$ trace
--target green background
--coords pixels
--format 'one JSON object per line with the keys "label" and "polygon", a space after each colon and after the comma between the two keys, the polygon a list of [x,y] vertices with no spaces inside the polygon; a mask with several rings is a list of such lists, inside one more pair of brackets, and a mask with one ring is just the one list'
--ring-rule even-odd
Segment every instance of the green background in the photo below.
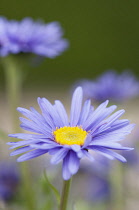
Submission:
{"label": "green background", "polygon": [[[26,0],[13,0],[11,1],[1,0],[0,5],[1,15],[11,19],[15,19],[20,20],[25,17],[31,17],[35,19],[41,18],[46,22],[56,21],[60,22],[65,31],[65,36],[70,42],[70,48],[60,56],[55,59],[45,59],[40,66],[29,66],[24,70],[27,74],[25,82],[25,88],[33,87],[37,88],[49,85],[53,86],[57,85],[59,86],[68,85],[80,78],[93,78],[105,71],[109,69],[115,69],[120,72],[125,69],[131,69],[137,76],[139,73],[139,1],[135,0],[89,0],[85,1],[81,0],[72,0],[68,1],[64,0],[36,0],[32,1]],[[2,67],[0,72],[1,80],[1,87],[3,84],[4,77]]]}

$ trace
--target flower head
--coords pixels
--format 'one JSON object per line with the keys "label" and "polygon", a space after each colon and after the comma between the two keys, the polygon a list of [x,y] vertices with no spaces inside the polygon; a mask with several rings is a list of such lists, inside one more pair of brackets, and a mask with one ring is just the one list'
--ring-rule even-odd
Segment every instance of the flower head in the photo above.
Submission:
{"label": "flower head", "polygon": [[20,176],[19,171],[15,163],[6,161],[1,161],[0,164],[0,200],[9,200],[13,196],[16,191],[18,184],[19,186]]}
{"label": "flower head", "polygon": [[82,87],[84,91],[84,94],[86,98],[90,98],[97,101],[103,101],[108,99],[116,102],[120,102],[134,97],[139,96],[139,83],[136,79],[132,74],[128,72],[124,72],[120,75],[119,75],[114,71],[108,71],[95,80],[97,81],[89,80],[83,80],[78,82]]}
{"label": "flower head", "polygon": [[36,134],[23,134],[25,133],[12,134],[8,135],[11,137],[18,138],[24,140],[17,142],[10,142],[7,144],[11,145],[11,149],[21,147],[11,153],[11,155],[17,155],[23,153],[25,153],[17,159],[19,162],[31,159],[44,154],[48,153],[53,156],[51,160],[51,164],[56,164],[63,160],[63,177],[66,181],[74,174],[78,171],[80,163],[81,158],[86,157],[90,160],[94,160],[93,156],[91,155],[91,151],[95,151],[106,157],[110,159],[117,159],[123,162],[126,161],[124,157],[117,153],[111,150],[130,150],[133,148],[122,147],[120,143],[116,143],[124,139],[125,135],[130,133],[134,126],[133,124],[129,124],[129,121],[127,119],[119,120],[119,118],[124,112],[124,110],[120,110],[109,116],[117,107],[114,105],[107,108],[108,101],[103,102],[95,111],[89,100],[85,101],[82,108],[83,91],[81,87],[78,87],[75,91],[72,98],[71,107],[70,120],[68,120],[67,114],[63,105],[60,101],[56,100],[53,106],[47,99],[43,98],[38,98],[38,103],[43,114],[38,113],[32,106],[29,110],[22,108],[16,109],[29,119],[21,118],[21,128],[28,131],[34,132]]}
{"label": "flower head", "polygon": [[8,21],[6,18],[0,17],[0,56],[6,56],[9,54],[17,54],[22,52],[25,53],[32,53],[46,57],[52,58],[57,56],[61,54],[68,46],[68,41],[62,38],[63,34],[63,31],[61,27],[58,22],[53,22],[46,24],[43,23],[38,21],[39,22],[35,22],[30,18],[26,18],[21,21],[12,20]]}

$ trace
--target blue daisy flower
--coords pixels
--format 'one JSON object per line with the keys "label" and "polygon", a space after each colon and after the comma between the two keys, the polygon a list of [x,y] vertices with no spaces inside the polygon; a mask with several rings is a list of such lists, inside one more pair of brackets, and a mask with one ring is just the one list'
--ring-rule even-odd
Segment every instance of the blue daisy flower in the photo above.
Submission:
{"label": "blue daisy flower", "polygon": [[67,49],[68,45],[68,41],[62,37],[63,35],[63,31],[59,23],[57,22],[52,22],[47,24],[43,24],[45,23],[39,21],[35,22],[30,18],[24,18],[24,19],[20,21],[12,20],[8,20],[4,17],[0,17],[0,56],[6,56],[9,54],[28,53],[33,53],[42,56],[46,57],[53,58],[59,55],[65,50]]}
{"label": "blue daisy flower", "polygon": [[85,196],[87,200],[93,203],[97,203],[106,201],[110,201],[111,193],[112,193],[111,190],[110,181],[109,183],[108,177],[103,176],[93,173],[94,174],[90,174],[90,176],[88,178],[87,183],[86,196]]}
{"label": "blue daisy flower", "polygon": [[115,70],[110,70],[112,71],[108,71],[103,74],[95,80],[89,80],[85,79],[76,83],[81,86],[82,86],[84,93],[84,94],[86,98],[90,98],[96,101],[101,102],[108,99],[116,102],[120,102],[139,96],[139,83],[135,77],[131,72],[126,71],[121,74],[118,75]]}
{"label": "blue daisy flower", "polygon": [[20,181],[20,174],[19,169],[18,169],[16,164],[14,162],[4,161],[0,161],[0,200],[9,201],[7,200],[11,199],[16,192],[18,187],[19,187]]}
{"label": "blue daisy flower", "polygon": [[17,160],[19,162],[28,160],[42,155],[48,153],[53,156],[51,160],[51,164],[57,164],[61,161],[63,161],[63,165],[62,170],[64,180],[68,180],[72,175],[77,173],[78,169],[79,169],[80,161],[83,157],[87,157],[89,160],[93,161],[94,159],[91,151],[99,152],[102,155],[112,160],[117,159],[123,162],[127,162],[124,157],[112,150],[132,150],[132,148],[124,147],[118,142],[123,140],[126,135],[130,133],[134,126],[134,124],[129,124],[129,121],[126,119],[118,120],[124,112],[124,110],[120,110],[109,116],[117,107],[114,105],[107,108],[108,100],[98,106],[95,110],[91,104],[90,100],[86,100],[82,106],[83,91],[81,87],[78,87],[73,94],[71,105],[70,121],[62,103],[58,100],[56,100],[53,106],[47,99],[43,98],[38,98],[38,103],[40,107],[42,114],[38,113],[35,109],[31,107],[30,110],[23,108],[18,108],[16,109],[29,119],[20,117],[21,123],[21,129],[36,133],[34,134],[21,133],[15,134],[11,134],[8,136],[12,137],[22,139],[22,141],[16,142],[9,142],[8,145],[11,145],[11,149],[18,148],[10,154],[11,156],[16,155],[23,153]]}

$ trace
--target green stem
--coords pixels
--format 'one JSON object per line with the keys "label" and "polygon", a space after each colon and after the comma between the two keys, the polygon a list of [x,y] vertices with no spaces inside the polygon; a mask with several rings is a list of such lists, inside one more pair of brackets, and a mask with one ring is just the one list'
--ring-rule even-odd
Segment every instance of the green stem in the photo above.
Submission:
{"label": "green stem", "polygon": [[16,110],[16,109],[19,105],[21,88],[22,83],[21,80],[21,71],[20,73],[21,67],[18,63],[14,56],[9,56],[1,59],[4,69],[6,84],[6,90],[8,106],[10,111],[10,115],[12,124],[12,129],[14,132],[18,132],[19,131],[18,127],[18,113]]}
{"label": "green stem", "polygon": [[54,194],[58,204],[60,203],[60,195],[58,191],[50,182],[47,176],[46,171],[45,169],[44,174],[45,179],[46,187],[51,189],[52,190]]}
{"label": "green stem", "polygon": [[22,182],[22,187],[23,197],[25,201],[25,204],[28,210],[34,210],[37,208],[36,205],[35,199],[36,200],[34,192],[32,186],[31,173],[30,175],[29,164],[28,166],[27,162],[23,162],[22,164],[21,162],[21,166]]}
{"label": "green stem", "polygon": [[69,193],[70,189],[71,179],[67,180],[69,181],[64,181],[63,186],[61,198],[59,210],[66,210],[67,208]]}
{"label": "green stem", "polygon": [[124,179],[123,174],[124,176],[123,170],[123,166],[119,163],[117,163],[115,167],[112,170],[110,179],[111,179],[112,195],[111,202],[111,206],[112,208],[110,209],[115,210],[120,209],[124,210],[125,199],[124,194]]}
{"label": "green stem", "polygon": [[[6,86],[7,99],[10,112],[12,128],[13,132],[20,132],[19,126],[18,123],[18,113],[16,110],[16,109],[19,105],[20,98],[21,94],[21,89],[23,76],[21,71],[22,63],[19,57],[17,56],[12,56],[12,55],[1,59],[4,69],[5,74]],[[21,174],[23,191],[24,195],[23,196],[28,210],[34,210],[36,209],[35,202],[34,193],[32,187],[30,175],[30,171],[28,167],[28,163],[26,162],[22,164],[21,165]]]}
{"label": "green stem", "polygon": [[7,140],[8,138],[8,134],[2,130],[0,130],[1,142],[3,140]]}

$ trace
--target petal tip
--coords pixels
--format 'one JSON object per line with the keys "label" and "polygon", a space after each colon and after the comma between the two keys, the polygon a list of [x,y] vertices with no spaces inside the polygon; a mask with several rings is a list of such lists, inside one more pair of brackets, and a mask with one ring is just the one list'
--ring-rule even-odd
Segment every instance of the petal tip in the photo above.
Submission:
{"label": "petal tip", "polygon": [[18,159],[17,157],[17,162],[23,162],[22,158],[20,156]]}

